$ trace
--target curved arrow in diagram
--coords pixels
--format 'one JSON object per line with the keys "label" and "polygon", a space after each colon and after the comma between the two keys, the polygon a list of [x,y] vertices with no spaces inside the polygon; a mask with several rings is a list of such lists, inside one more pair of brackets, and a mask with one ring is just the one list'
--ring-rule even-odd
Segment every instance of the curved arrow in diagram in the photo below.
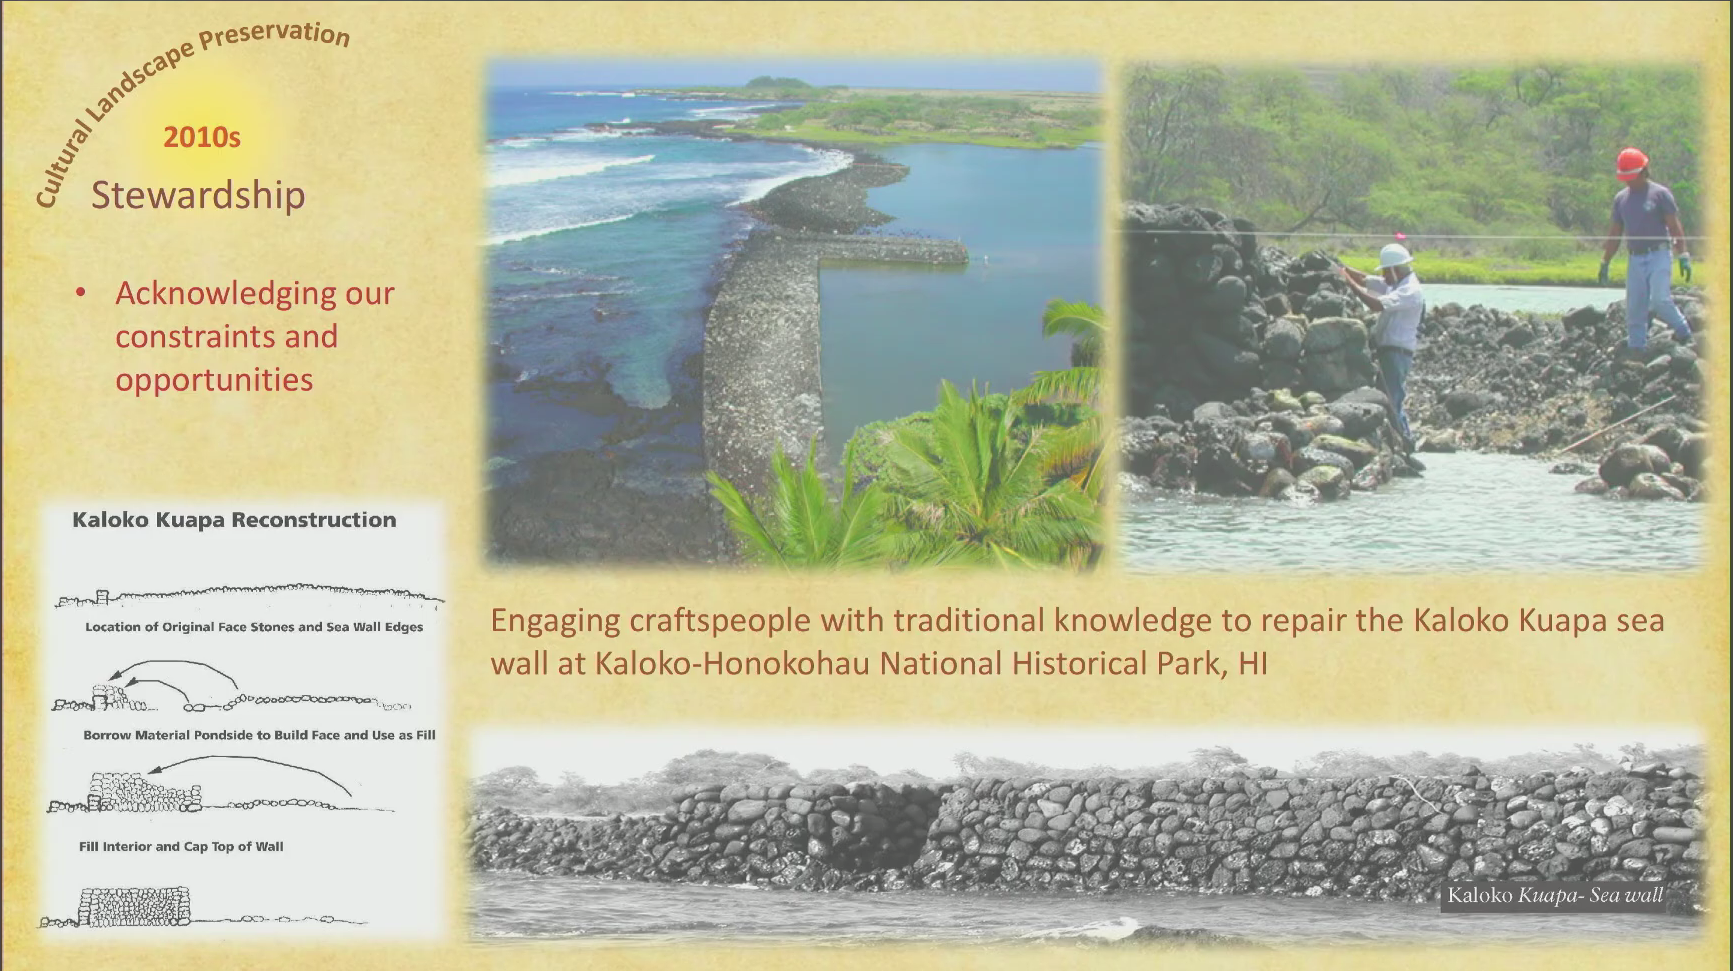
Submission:
{"label": "curved arrow in diagram", "polygon": [[116,680],[123,676],[126,672],[145,664],[156,664],[165,663],[188,664],[204,667],[228,680],[230,684],[238,690],[238,683],[230,676],[224,672],[204,662],[180,659],[151,659],[138,662],[116,671],[111,675],[109,680]]}
{"label": "curved arrow in diagram", "polygon": [[140,683],[156,683],[161,684],[174,690],[182,696],[183,700],[190,704],[190,699],[186,693],[171,683],[157,679],[141,679],[136,677],[129,680],[125,686],[129,688]]}
{"label": "curved arrow in diagram", "polygon": [[334,779],[322,772],[306,767],[255,756],[239,755],[205,755],[186,759],[153,768],[147,774],[159,774],[168,769],[191,762],[207,759],[237,759],[259,761],[269,763],[319,775],[352,797],[352,792]]}

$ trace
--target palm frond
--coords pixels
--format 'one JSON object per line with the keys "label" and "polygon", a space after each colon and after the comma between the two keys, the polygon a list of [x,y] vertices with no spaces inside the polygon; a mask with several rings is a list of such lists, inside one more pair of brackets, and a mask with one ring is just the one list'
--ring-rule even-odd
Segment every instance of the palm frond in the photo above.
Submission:
{"label": "palm frond", "polygon": [[1098,366],[1102,358],[1106,341],[1106,321],[1103,309],[1087,302],[1069,302],[1056,298],[1048,303],[1043,315],[1042,332],[1044,337],[1067,336],[1073,339],[1072,360],[1076,366]]}
{"label": "palm frond", "polygon": [[784,560],[780,543],[761,520],[749,499],[732,483],[713,472],[706,472],[706,478],[710,484],[712,494],[723,508],[730,530],[740,539],[747,557],[757,561],[782,565]]}
{"label": "palm frond", "polygon": [[1030,384],[1014,393],[1014,399],[1020,404],[1056,401],[1070,403],[1093,404],[1099,401],[1103,384],[1103,370],[1097,367],[1074,367],[1068,369],[1036,372]]}

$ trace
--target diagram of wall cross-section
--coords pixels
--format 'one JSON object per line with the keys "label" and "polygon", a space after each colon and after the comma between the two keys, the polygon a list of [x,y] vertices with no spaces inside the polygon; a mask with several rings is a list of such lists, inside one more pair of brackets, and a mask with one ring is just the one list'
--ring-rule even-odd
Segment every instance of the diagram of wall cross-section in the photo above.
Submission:
{"label": "diagram of wall cross-section", "polygon": [[[407,939],[436,937],[443,926],[442,807],[444,803],[445,532],[440,510],[428,505],[371,502],[362,516],[340,515],[320,504],[172,504],[172,517],[155,516],[164,503],[98,499],[44,509],[40,693],[44,742],[37,770],[42,802],[41,926],[45,933],[179,939]],[[208,528],[171,528],[162,521],[204,523]]]}

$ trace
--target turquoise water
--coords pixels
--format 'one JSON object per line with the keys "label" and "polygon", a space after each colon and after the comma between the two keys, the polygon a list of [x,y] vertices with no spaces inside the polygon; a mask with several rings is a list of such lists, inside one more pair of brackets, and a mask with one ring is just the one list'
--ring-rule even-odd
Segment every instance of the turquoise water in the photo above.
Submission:
{"label": "turquoise water", "polygon": [[1693,570],[1701,564],[1703,504],[1627,502],[1572,491],[1583,476],[1550,474],[1548,463],[1522,456],[1461,453],[1420,456],[1428,468],[1423,478],[1396,480],[1375,493],[1356,493],[1347,501],[1312,506],[1260,499],[1238,499],[1167,492],[1121,500],[1120,556],[1126,570],[1157,573],[1321,572],[1325,573],[1508,572],[1539,573]]}
{"label": "turquoise water", "polygon": [[592,878],[487,872],[471,874],[470,917],[472,937],[493,941],[581,940],[613,943],[670,944],[803,942],[829,945],[907,942],[954,944],[1103,942],[1138,928],[1201,929],[1265,946],[1343,944],[1457,943],[1688,943],[1701,936],[1701,921],[1664,915],[1441,915],[1437,905],[1337,899],[1131,891],[1103,894],[984,891],[820,892],[605,881]]}
{"label": "turquoise water", "polygon": [[941,378],[965,388],[974,380],[1004,392],[1028,384],[1032,372],[1069,365],[1069,342],[1041,338],[1041,316],[1049,299],[1100,302],[1099,260],[1101,151],[1093,146],[1077,150],[1026,150],[943,144],[898,147],[880,153],[911,168],[906,180],[869,192],[869,205],[896,218],[877,232],[960,239],[969,247],[971,262],[963,271],[830,266],[821,272],[822,372],[826,436],[835,454],[859,426],[933,408]]}
{"label": "turquoise water", "polygon": [[[525,460],[551,452],[605,451],[614,461],[658,476],[695,479],[702,469],[699,363],[705,317],[721,256],[757,223],[738,207],[789,180],[834,171],[848,163],[844,154],[785,144],[592,132],[585,123],[738,117],[744,105],[623,96],[621,91],[498,90],[490,93],[487,146],[488,222],[484,243],[489,279],[490,476],[495,483],[513,482]],[[1068,343],[1040,338],[1041,311],[1051,297],[1098,301],[1100,150],[1044,151],[923,144],[884,153],[911,168],[907,180],[870,192],[871,205],[897,218],[880,232],[964,239],[975,258],[965,271],[829,267],[821,276],[826,432],[837,451],[858,425],[932,408],[940,378],[1009,390],[1027,383],[1033,371],[1068,365]]]}
{"label": "turquoise water", "polygon": [[703,317],[718,260],[754,223],[738,206],[789,180],[837,170],[848,157],[792,145],[661,136],[645,137],[589,131],[586,123],[738,117],[744,105],[627,96],[621,91],[498,90],[490,92],[487,141],[488,225],[483,243],[488,270],[490,458],[495,481],[510,481],[517,463],[543,453],[607,448],[623,462],[681,466],[694,476],[701,469],[697,356],[703,345]]}

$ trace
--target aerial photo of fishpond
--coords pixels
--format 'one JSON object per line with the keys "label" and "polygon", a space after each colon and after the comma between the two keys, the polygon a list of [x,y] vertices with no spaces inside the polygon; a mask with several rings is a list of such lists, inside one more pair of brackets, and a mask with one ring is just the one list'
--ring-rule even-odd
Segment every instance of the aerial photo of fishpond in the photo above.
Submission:
{"label": "aerial photo of fishpond", "polygon": [[1247,69],[1145,65],[1124,77],[1121,257],[1124,271],[1123,404],[1119,430],[1119,563],[1143,573],[1691,571],[1701,564],[1707,445],[1705,342],[1722,339],[1690,252],[1703,253],[1704,215],[1698,180],[1698,79],[1690,70],[1593,65],[1450,69]]}
{"label": "aerial photo of fishpond", "polygon": [[1107,327],[1100,306],[1101,173],[1099,71],[1092,65],[834,64],[571,61],[497,62],[487,96],[489,556],[501,563],[718,564],[884,568],[947,564],[1089,566],[1100,558],[1104,478],[1100,362]]}

